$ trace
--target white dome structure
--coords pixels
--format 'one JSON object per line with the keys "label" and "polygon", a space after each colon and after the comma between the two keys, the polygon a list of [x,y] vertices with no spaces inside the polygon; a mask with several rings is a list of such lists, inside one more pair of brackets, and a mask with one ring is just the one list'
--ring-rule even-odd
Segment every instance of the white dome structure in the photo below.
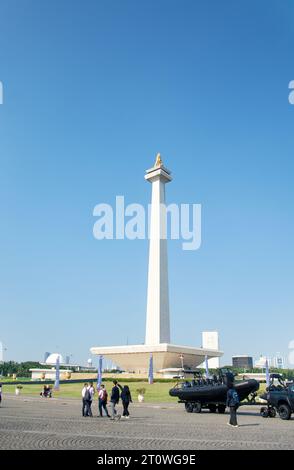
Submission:
{"label": "white dome structure", "polygon": [[49,365],[56,365],[57,358],[59,357],[59,363],[61,364],[65,363],[64,362],[62,355],[58,353],[51,353],[46,360],[46,364]]}

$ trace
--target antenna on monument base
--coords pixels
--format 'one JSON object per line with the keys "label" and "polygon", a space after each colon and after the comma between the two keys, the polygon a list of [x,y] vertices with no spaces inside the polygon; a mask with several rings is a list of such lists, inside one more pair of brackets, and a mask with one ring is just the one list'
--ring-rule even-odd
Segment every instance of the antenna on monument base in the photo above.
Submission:
{"label": "antenna on monument base", "polygon": [[184,359],[183,355],[180,355],[181,362],[181,366],[183,370],[184,368],[184,363],[183,359]]}

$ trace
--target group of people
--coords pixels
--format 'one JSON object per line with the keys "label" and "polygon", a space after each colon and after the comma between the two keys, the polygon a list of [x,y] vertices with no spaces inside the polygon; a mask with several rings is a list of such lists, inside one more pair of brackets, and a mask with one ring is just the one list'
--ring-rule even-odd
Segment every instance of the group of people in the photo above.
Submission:
{"label": "group of people", "polygon": [[49,385],[44,385],[43,389],[44,390],[40,392],[40,396],[47,398],[51,398],[52,396],[52,387]]}
{"label": "group of people", "polygon": [[[132,400],[131,394],[128,385],[122,386],[114,379],[109,402],[110,406],[110,415],[107,407],[108,401],[108,394],[104,384],[102,384],[98,390],[97,388],[98,398],[98,409],[100,417],[103,417],[103,410],[105,416],[113,420],[117,420],[121,418],[121,415],[117,413],[116,407],[118,404],[120,399],[122,400],[123,408],[123,412],[122,416],[128,419],[129,415],[128,407]],[[92,408],[93,399],[96,392],[92,382],[89,383],[85,383],[82,392],[82,417],[93,417]]]}
{"label": "group of people", "polygon": [[[117,412],[116,408],[121,398],[123,406],[123,412],[122,416],[129,419],[129,413],[128,409],[129,405],[132,401],[131,393],[127,384],[123,387],[114,379],[110,399],[110,406],[111,414],[109,414],[107,406],[108,402],[108,393],[103,383],[97,391],[98,393],[98,409],[100,417],[103,417],[103,411],[107,417],[113,420],[122,418]],[[238,394],[232,382],[228,385],[227,400],[226,404],[230,411],[230,420],[228,424],[234,427],[238,427],[237,420],[237,410],[239,406],[239,399]],[[92,405],[95,393],[93,382],[88,383],[85,383],[82,392],[82,416],[84,417],[88,416],[93,418]],[[39,394],[45,397],[51,397],[51,386],[44,385],[44,390]],[[0,382],[0,404],[1,406],[2,394],[2,385]]]}

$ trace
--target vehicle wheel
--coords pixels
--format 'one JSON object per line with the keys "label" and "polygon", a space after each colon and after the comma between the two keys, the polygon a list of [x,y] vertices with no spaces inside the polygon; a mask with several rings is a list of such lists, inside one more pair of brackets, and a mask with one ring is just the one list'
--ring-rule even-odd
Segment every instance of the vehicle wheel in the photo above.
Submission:
{"label": "vehicle wheel", "polygon": [[208,406],[208,408],[211,413],[215,413],[216,411],[216,405],[212,404]]}
{"label": "vehicle wheel", "polygon": [[194,402],[194,406],[193,411],[196,413],[200,413],[202,408],[202,407],[200,402],[196,402],[195,404]]}
{"label": "vehicle wheel", "polygon": [[263,418],[267,418],[269,415],[268,408],[264,407],[263,406],[260,410],[260,414]]}
{"label": "vehicle wheel", "polygon": [[278,408],[278,412],[281,419],[285,420],[289,420],[291,416],[291,410],[289,406],[285,403],[283,404],[281,404]]}
{"label": "vehicle wheel", "polygon": [[226,409],[225,405],[218,405],[218,413],[220,414],[224,414]]}
{"label": "vehicle wheel", "polygon": [[269,411],[269,417],[271,418],[275,418],[276,416],[276,412],[275,408],[270,408]]}
{"label": "vehicle wheel", "polygon": [[189,402],[186,402],[185,404],[185,408],[188,413],[192,413],[194,408],[193,403]]}

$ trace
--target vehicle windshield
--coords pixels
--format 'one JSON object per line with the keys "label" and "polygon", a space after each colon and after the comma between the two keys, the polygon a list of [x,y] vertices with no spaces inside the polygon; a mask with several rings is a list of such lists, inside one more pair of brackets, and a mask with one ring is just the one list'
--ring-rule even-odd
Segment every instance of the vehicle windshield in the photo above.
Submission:
{"label": "vehicle windshield", "polygon": [[286,388],[286,385],[282,375],[278,374],[271,374],[270,377],[270,381],[269,390],[271,391],[275,391],[282,390]]}

